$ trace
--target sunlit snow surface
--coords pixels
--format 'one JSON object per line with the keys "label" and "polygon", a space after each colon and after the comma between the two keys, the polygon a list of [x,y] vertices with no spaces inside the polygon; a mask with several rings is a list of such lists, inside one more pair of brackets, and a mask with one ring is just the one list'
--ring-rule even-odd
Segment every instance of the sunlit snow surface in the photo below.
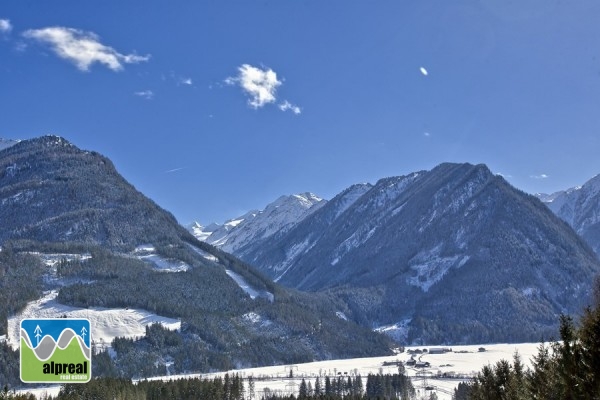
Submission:
{"label": "sunlit snow surface", "polygon": [[259,291],[253,287],[248,283],[246,281],[242,276],[230,270],[226,270],[227,275],[233,279],[241,289],[251,297],[252,300],[258,297],[262,297],[267,298],[270,302],[274,302],[274,296],[272,293],[265,291]]}
{"label": "sunlit snow surface", "polygon": [[189,269],[189,265],[188,265],[182,261],[173,259],[167,259],[157,254],[155,248],[150,245],[139,245],[134,251],[135,257],[152,265],[155,270],[163,272],[181,272]]}
{"label": "sunlit snow surface", "polygon": [[97,307],[83,308],[73,307],[61,304],[56,301],[58,291],[49,291],[40,299],[29,303],[21,313],[8,318],[8,332],[9,344],[16,349],[19,344],[19,326],[22,319],[29,318],[59,318],[65,316],[69,318],[89,318],[92,328],[92,340],[100,346],[108,346],[116,336],[132,338],[144,336],[146,326],[155,323],[160,323],[170,330],[180,329],[181,324],[179,320],[160,316],[141,309],[116,308],[112,309]]}
{"label": "sunlit snow surface", "polygon": [[[530,359],[537,351],[539,344],[535,343],[524,344],[503,344],[460,346],[444,346],[452,349],[451,353],[415,355],[416,360],[420,357],[421,361],[430,363],[432,367],[426,369],[407,367],[406,371],[412,379],[419,398],[425,394],[428,399],[431,392],[424,389],[425,385],[434,387],[439,400],[450,400],[454,389],[463,380],[453,379],[438,379],[443,373],[470,376],[475,375],[485,365],[492,365],[503,359],[512,361],[514,353],[518,351],[525,366],[530,366]],[[282,394],[298,394],[298,390],[302,377],[311,382],[314,388],[314,382],[317,376],[322,376],[321,382],[324,386],[324,375],[345,377],[360,374],[363,379],[363,385],[366,385],[366,378],[369,373],[377,374],[381,372],[385,374],[397,373],[397,365],[383,366],[383,362],[406,361],[411,357],[408,353],[408,349],[428,349],[433,346],[406,347],[407,351],[393,356],[322,361],[302,364],[284,365],[227,371],[229,374],[236,373],[243,377],[268,378],[263,380],[255,380],[255,388],[256,398],[261,398],[266,388]],[[156,380],[176,379],[182,377],[197,377],[210,378],[224,375],[225,371],[221,373],[186,375],[150,378]],[[295,380],[288,379],[291,369]],[[486,352],[478,352],[479,347],[484,347]],[[425,383],[422,376],[427,376]]]}
{"label": "sunlit snow surface", "polygon": [[188,244],[188,247],[192,249],[195,252],[207,260],[215,262],[219,261],[218,260],[218,258],[211,254],[197,247],[190,244]]}
{"label": "sunlit snow surface", "polygon": [[[432,346],[407,347],[406,352],[392,356],[338,360],[332,360],[290,365],[283,365],[226,371],[218,373],[178,375],[150,378],[152,380],[166,380],[197,377],[208,378],[236,373],[245,378],[251,376],[264,379],[255,379],[255,398],[261,398],[266,388],[273,392],[284,394],[297,393],[302,377],[313,384],[317,376],[322,376],[321,382],[324,386],[324,375],[345,377],[360,374],[363,379],[363,385],[366,385],[366,378],[369,373],[377,374],[381,372],[385,374],[397,373],[396,365],[383,366],[383,362],[405,361],[411,358],[407,350],[418,349],[428,349]],[[439,400],[451,400],[454,388],[463,380],[451,379],[438,379],[437,377],[445,373],[452,373],[472,376],[481,370],[484,365],[492,365],[503,359],[511,361],[516,350],[527,368],[531,365],[530,359],[536,354],[539,344],[535,343],[524,344],[503,344],[460,346],[449,346],[454,352],[442,354],[434,354],[416,355],[415,358],[421,357],[421,361],[431,362],[431,368],[424,369],[407,367],[407,373],[412,379],[419,399],[425,395],[427,399],[432,391],[424,390],[425,386],[432,386]],[[28,390],[38,396],[45,393],[55,396],[60,388],[56,387]],[[249,398],[247,381],[245,380],[246,398]],[[295,379],[288,379],[291,369]],[[478,347],[484,347],[487,351],[479,352]],[[259,317],[250,314],[248,318]],[[427,379],[423,380],[425,374]]]}

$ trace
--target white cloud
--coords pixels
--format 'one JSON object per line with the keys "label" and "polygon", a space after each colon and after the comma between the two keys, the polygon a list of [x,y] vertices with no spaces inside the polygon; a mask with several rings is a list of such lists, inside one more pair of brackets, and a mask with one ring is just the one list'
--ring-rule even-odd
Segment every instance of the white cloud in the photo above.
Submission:
{"label": "white cloud", "polygon": [[430,137],[432,135],[428,132],[425,132],[422,134],[426,137]]}
{"label": "white cloud", "polygon": [[282,81],[278,80],[277,75],[272,69],[261,69],[248,64],[244,64],[238,68],[239,75],[226,78],[224,82],[229,85],[239,85],[250,97],[247,103],[253,108],[258,109],[269,103],[274,103],[276,100],[276,93],[277,87],[281,85]]}
{"label": "white cloud", "polygon": [[427,76],[428,76],[428,72],[424,67],[420,67],[420,71],[422,75]]}
{"label": "white cloud", "polygon": [[12,25],[8,19],[0,19],[0,32],[5,33],[10,33],[12,30]]}
{"label": "white cloud", "polygon": [[141,97],[147,100],[151,100],[154,96],[154,93],[150,90],[146,90],[144,91],[140,91],[134,92],[134,95]]}
{"label": "white cloud", "polygon": [[188,85],[192,85],[193,83],[192,79],[190,78],[184,78],[180,80],[181,84]]}
{"label": "white cloud", "polygon": [[71,28],[61,27],[50,27],[41,29],[28,30],[23,33],[24,37],[36,40],[50,46],[53,51],[60,57],[74,63],[77,68],[83,71],[88,71],[91,65],[95,63],[100,63],[105,65],[113,71],[118,71],[123,69],[123,64],[133,64],[148,61],[150,57],[149,55],[143,56],[132,54],[122,54],[111,47],[102,44],[96,34]]}
{"label": "white cloud", "polygon": [[286,100],[285,101],[279,104],[278,106],[280,110],[285,112],[286,111],[290,110],[291,111],[296,115],[302,114],[301,113],[301,108],[293,104]]}
{"label": "white cloud", "polygon": [[512,178],[512,175],[506,174],[504,174],[500,172],[496,172],[495,175],[505,178],[505,179]]}
{"label": "white cloud", "polygon": [[180,167],[176,168],[164,171],[164,173],[172,173],[180,171],[186,169],[186,167]]}
{"label": "white cloud", "polygon": [[549,175],[545,174],[542,174],[538,175],[531,175],[530,178],[537,179],[545,179],[549,178]]}

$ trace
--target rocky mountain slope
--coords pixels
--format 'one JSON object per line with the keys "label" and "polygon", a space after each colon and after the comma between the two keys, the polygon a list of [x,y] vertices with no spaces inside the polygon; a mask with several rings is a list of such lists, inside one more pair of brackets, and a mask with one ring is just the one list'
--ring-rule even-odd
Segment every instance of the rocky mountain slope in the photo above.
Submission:
{"label": "rocky mountain slope", "polygon": [[178,240],[189,236],[188,232],[178,225],[174,217],[140,193],[120,176],[110,160],[94,152],[82,151],[61,137],[55,136],[46,136],[38,139],[22,141],[0,152],[0,219],[4,228],[0,231],[0,243],[8,239],[23,239],[58,242],[66,241],[101,245],[116,250],[132,250],[136,245],[147,242]]}
{"label": "rocky mountain slope", "polygon": [[[138,191],[121,177],[109,159],[94,152],[80,150],[65,139],[55,136],[46,136],[38,139],[26,140],[0,151],[0,288],[0,335],[6,333],[6,317],[22,308],[25,302],[40,298],[42,289],[59,290],[57,300],[63,304],[79,307],[136,307],[174,318],[181,318],[182,330],[165,344],[164,333],[158,332],[163,348],[158,344],[120,342],[115,368],[127,375],[136,374],[136,365],[159,366],[175,361],[173,372],[180,371],[225,369],[242,366],[288,363],[317,359],[385,354],[393,344],[386,338],[338,316],[347,311],[345,304],[324,294],[317,296],[305,294],[276,285],[233,256],[197,240],[168,213]],[[48,254],[62,259],[52,268],[43,268]],[[110,358],[97,363],[99,367],[111,363]],[[145,374],[158,372],[149,367]]]}
{"label": "rocky mountain slope", "polygon": [[343,298],[352,312],[350,317],[368,326],[392,325],[410,341],[421,340],[428,342],[534,341],[556,335],[556,316],[561,313],[576,313],[589,299],[590,281],[600,270],[600,263],[589,247],[572,229],[554,215],[537,199],[514,188],[501,177],[493,175],[485,165],[443,164],[430,171],[422,171],[403,176],[382,179],[372,186],[351,187],[299,222],[290,230],[272,235],[266,244],[239,248],[236,254],[279,283],[303,290],[332,293]]}
{"label": "rocky mountain slope", "polygon": [[559,217],[568,223],[577,233],[583,237],[596,253],[600,255],[600,175],[597,175],[581,186],[558,192],[549,195],[545,194],[537,194],[536,196],[542,201]]}
{"label": "rocky mountain slope", "polygon": [[315,211],[327,202],[309,192],[286,196],[282,196],[268,205],[262,210],[253,210],[240,217],[230,220],[221,225],[214,223],[204,227],[197,223],[193,223],[190,230],[198,239],[218,247],[227,252],[234,253],[251,243],[255,245],[262,242],[275,233],[287,231],[300,221]]}

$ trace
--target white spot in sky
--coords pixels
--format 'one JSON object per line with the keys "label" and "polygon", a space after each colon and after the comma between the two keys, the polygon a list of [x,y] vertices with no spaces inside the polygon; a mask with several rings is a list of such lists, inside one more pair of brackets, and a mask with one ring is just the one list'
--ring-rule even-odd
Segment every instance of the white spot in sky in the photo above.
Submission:
{"label": "white spot in sky", "polygon": [[428,72],[424,67],[420,67],[420,71],[422,75],[427,76],[428,76]]}
{"label": "white spot in sky", "polygon": [[543,173],[539,175],[531,175],[530,177],[534,179],[545,179],[549,178],[549,175]]}

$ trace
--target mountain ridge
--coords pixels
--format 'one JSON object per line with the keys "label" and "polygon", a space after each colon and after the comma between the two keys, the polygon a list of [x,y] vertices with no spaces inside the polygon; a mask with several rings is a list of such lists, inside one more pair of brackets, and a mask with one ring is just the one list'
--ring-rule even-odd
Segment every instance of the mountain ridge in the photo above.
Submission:
{"label": "mountain ridge", "polygon": [[[149,331],[155,336],[130,342],[121,340],[115,343],[116,357],[102,355],[105,374],[117,371],[124,376],[146,376],[164,371],[164,360],[174,359],[173,371],[205,371],[245,366],[299,362],[306,360],[389,354],[394,344],[383,336],[338,317],[337,312],[348,312],[343,303],[326,295],[308,295],[273,283],[249,265],[211,245],[198,241],[167,212],[137,190],[120,175],[109,159],[93,151],[81,150],[65,139],[57,136],[47,136],[20,142],[0,152],[0,219],[4,226],[0,233],[0,284],[3,288],[1,309],[0,334],[5,333],[7,316],[17,311],[25,302],[40,299],[40,290],[58,290],[57,303],[76,307],[137,308],[182,320],[180,332],[166,333],[157,328]],[[55,268],[44,267],[44,254],[78,254],[82,256],[62,259]],[[182,265],[186,268],[157,268],[153,261],[158,258]],[[151,346],[147,341],[160,340]]]}
{"label": "mountain ridge", "polygon": [[559,191],[549,195],[543,194],[535,194],[542,201],[559,217],[565,221],[581,236],[582,236],[598,255],[600,255],[600,173],[587,181],[583,185],[574,187],[566,190]]}
{"label": "mountain ridge", "polygon": [[[539,340],[541,336],[556,336],[556,316],[561,313],[577,312],[586,301],[591,277],[600,271],[600,263],[588,245],[565,223],[554,215],[536,198],[513,187],[501,177],[493,174],[485,165],[442,163],[431,170],[381,179],[367,189],[338,214],[334,206],[343,202],[345,191],[287,231],[273,234],[265,245],[247,247],[235,253],[279,283],[302,290],[330,293],[343,298],[363,325],[375,327],[409,322],[407,342],[418,340],[440,343],[491,341]],[[513,313],[515,317],[501,324],[507,313]],[[473,301],[482,305],[482,310],[472,308]],[[471,293],[468,299],[462,293]]]}

